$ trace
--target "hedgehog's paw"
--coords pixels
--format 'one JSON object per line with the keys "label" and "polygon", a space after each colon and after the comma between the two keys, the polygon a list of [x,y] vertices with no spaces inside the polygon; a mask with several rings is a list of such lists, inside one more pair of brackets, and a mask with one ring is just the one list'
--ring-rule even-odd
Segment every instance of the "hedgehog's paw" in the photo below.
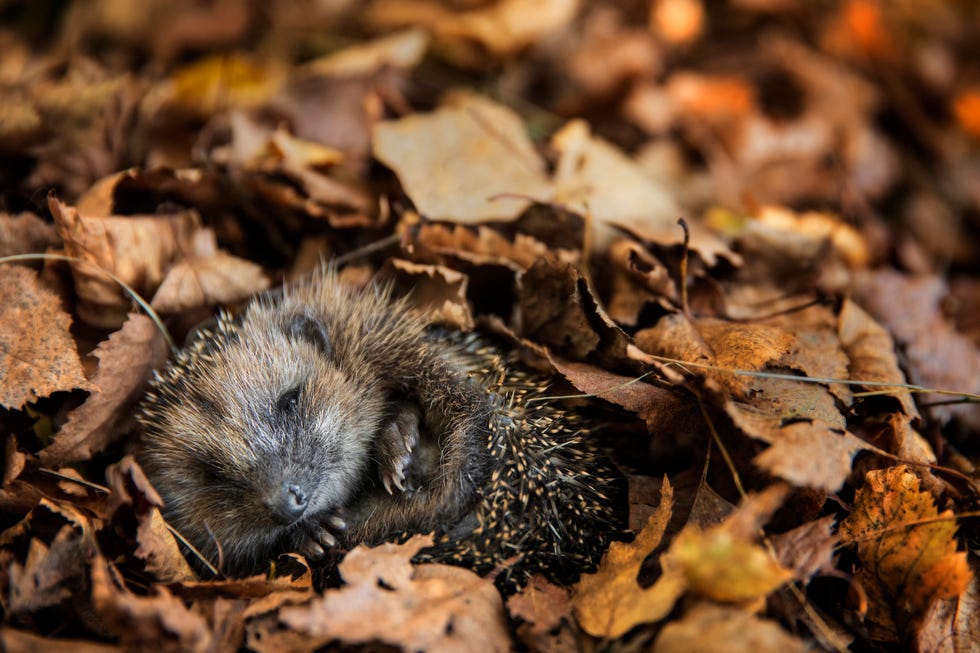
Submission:
{"label": "hedgehog's paw", "polygon": [[419,441],[419,428],[420,414],[417,407],[408,403],[398,403],[395,416],[383,428],[377,443],[377,456],[382,483],[389,494],[394,494],[396,489],[402,492],[412,488],[406,486],[407,471],[415,448]]}
{"label": "hedgehog's paw", "polygon": [[303,537],[296,549],[310,560],[318,560],[324,557],[327,550],[336,546],[338,542],[337,536],[346,530],[347,526],[346,522],[339,514],[335,513],[327,516],[320,520],[304,525],[304,532]]}

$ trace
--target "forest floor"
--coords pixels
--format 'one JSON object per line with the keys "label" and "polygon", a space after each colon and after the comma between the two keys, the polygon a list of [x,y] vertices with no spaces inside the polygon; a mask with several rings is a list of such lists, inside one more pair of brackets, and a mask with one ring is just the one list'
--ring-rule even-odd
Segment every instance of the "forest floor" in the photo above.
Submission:
{"label": "forest floor", "polygon": [[[295,0],[11,1],[0,2],[0,428],[6,443],[0,501],[0,640],[5,651],[221,650],[314,650],[325,646],[408,651],[977,651],[980,632],[980,5],[969,0],[628,0]],[[292,554],[259,576],[240,579],[200,575],[163,519],[161,500],[130,453],[136,435],[133,413],[150,377],[194,326],[223,308],[234,313],[256,294],[309,275],[324,260],[333,261],[344,284],[389,279],[434,325],[496,334],[554,380],[555,393],[585,395],[617,416],[604,441],[628,484],[628,523],[595,570],[567,587],[537,577],[507,597],[470,570],[411,563],[425,539],[347,551],[334,586],[319,588],[305,559]],[[135,304],[127,286],[152,307],[159,325]]]}

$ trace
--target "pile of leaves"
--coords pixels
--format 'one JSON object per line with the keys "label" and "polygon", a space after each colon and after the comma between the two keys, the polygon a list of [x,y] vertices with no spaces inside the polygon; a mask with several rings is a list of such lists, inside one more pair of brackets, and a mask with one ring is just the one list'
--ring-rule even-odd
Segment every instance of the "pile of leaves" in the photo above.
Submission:
{"label": "pile of leaves", "polygon": [[[406,651],[636,649],[660,651],[975,650],[980,643],[980,486],[980,65],[971,56],[980,37],[980,7],[968,0],[923,3],[894,0],[636,0],[395,0],[263,3],[256,0],[12,1],[0,8],[0,323],[0,431],[5,447],[0,504],[0,639],[5,650],[310,650],[324,646],[385,646]],[[264,290],[301,278],[325,258],[339,261],[346,284],[389,278],[439,325],[496,332],[562,383],[623,413],[622,427],[607,443],[628,477],[630,536],[613,543],[596,571],[567,588],[536,578],[508,598],[468,569],[410,563],[427,538],[348,551],[339,564],[340,585],[318,591],[301,556],[282,556],[265,575],[245,579],[199,578],[161,515],[161,500],[131,456],[133,406],[174,345],[133,299],[153,307],[178,345],[195,324]]]}

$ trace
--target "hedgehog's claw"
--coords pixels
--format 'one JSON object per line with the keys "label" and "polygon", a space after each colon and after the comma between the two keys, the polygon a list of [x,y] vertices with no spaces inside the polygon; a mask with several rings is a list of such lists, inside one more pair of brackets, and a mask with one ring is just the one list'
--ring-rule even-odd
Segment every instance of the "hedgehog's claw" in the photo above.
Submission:
{"label": "hedgehog's claw", "polygon": [[418,410],[413,404],[401,403],[398,407],[398,411],[392,420],[385,425],[377,442],[377,455],[382,483],[388,494],[394,495],[396,487],[399,492],[406,491],[406,472],[412,460],[412,456],[419,439],[419,427],[420,415]]}

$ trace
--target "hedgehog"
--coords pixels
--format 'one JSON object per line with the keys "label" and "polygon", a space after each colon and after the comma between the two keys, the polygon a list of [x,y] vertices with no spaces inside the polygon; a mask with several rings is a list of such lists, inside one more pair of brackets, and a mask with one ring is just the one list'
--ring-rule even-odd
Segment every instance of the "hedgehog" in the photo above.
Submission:
{"label": "hedgehog", "polygon": [[557,399],[548,399],[549,379],[522,365],[517,355],[483,335],[433,327],[382,282],[355,289],[340,282],[335,272],[326,269],[307,282],[255,300],[237,317],[222,313],[211,328],[201,330],[162,371],[157,371],[138,410],[137,458],[164,502],[167,522],[227,576],[242,576],[259,571],[280,553],[297,552],[314,561],[361,543],[372,545],[418,533],[434,533],[434,544],[420,553],[418,559],[463,565],[482,573],[496,570],[500,586],[519,584],[535,572],[563,583],[594,564],[616,524],[618,475],[597,446],[589,423]]}

